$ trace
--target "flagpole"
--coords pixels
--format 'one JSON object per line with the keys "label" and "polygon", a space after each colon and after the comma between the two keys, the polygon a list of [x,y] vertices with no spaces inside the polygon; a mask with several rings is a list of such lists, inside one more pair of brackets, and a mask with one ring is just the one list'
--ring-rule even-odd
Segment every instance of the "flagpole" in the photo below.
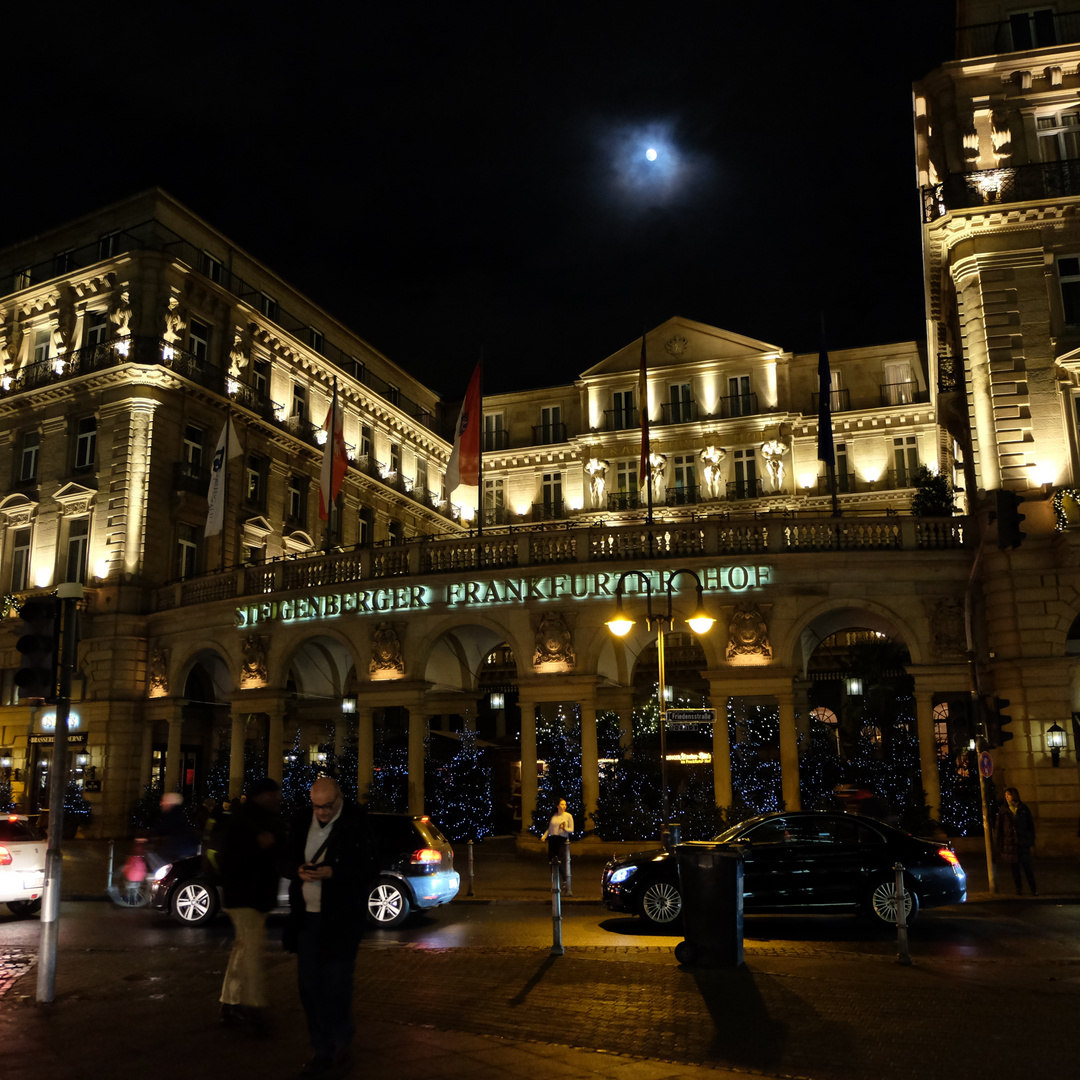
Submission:
{"label": "flagpole", "polygon": [[477,468],[478,505],[477,524],[477,565],[480,566],[481,560],[484,513],[483,460],[485,431],[483,417],[483,350],[481,347],[479,362],[480,375],[479,376],[478,421],[480,425],[479,440],[479,450]]}
{"label": "flagpole", "polygon": [[334,461],[333,457],[338,405],[338,384],[336,373],[333,380],[332,400],[325,449],[325,453],[330,455],[330,475],[329,486],[325,496],[327,501],[327,523],[324,535],[324,553],[329,554],[331,550],[331,543],[334,508],[334,501],[331,497],[333,486]]}
{"label": "flagpole", "polygon": [[[647,365],[646,356],[646,332],[643,328],[641,353],[640,388],[641,405],[642,469],[647,492],[647,525],[651,527],[654,523],[652,486],[651,435],[648,412]],[[653,540],[650,535],[650,549]]]}
{"label": "flagpole", "polygon": [[819,387],[818,444],[818,460],[825,463],[831,500],[833,517],[841,516],[839,504],[835,466],[835,449],[833,437],[831,398],[832,390],[832,381],[825,336],[825,319],[823,309],[820,314],[820,346],[818,367]]}
{"label": "flagpole", "polygon": [[225,550],[226,538],[225,515],[229,505],[228,497],[229,493],[229,474],[228,469],[230,457],[231,407],[227,405],[226,413],[225,430],[224,456],[222,464],[223,475],[222,514],[222,526],[220,534],[220,553],[219,572],[223,572],[225,567]]}

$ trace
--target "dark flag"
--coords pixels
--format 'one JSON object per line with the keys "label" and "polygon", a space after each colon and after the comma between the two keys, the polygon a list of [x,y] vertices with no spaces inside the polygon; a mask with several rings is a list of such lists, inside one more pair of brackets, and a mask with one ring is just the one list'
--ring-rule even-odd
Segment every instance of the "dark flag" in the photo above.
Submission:
{"label": "dark flag", "polygon": [[835,451],[834,447],[831,411],[831,375],[828,355],[824,337],[824,320],[822,320],[822,332],[818,366],[819,388],[818,449],[817,458],[831,468],[835,466]]}

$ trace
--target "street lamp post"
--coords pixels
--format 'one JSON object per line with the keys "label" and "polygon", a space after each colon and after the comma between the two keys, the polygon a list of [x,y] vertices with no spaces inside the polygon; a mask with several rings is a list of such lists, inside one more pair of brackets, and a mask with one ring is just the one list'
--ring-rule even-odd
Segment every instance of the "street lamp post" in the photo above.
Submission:
{"label": "street lamp post", "polygon": [[667,596],[666,613],[654,613],[652,603],[652,580],[644,571],[631,570],[620,574],[615,591],[616,611],[606,625],[616,636],[623,637],[632,629],[636,621],[623,613],[624,582],[629,577],[634,577],[646,587],[646,626],[651,630],[655,626],[657,633],[658,665],[658,693],[660,740],[660,759],[662,826],[667,824],[669,813],[667,774],[666,731],[667,715],[665,649],[665,625],[669,632],[673,624],[673,583],[678,576],[687,575],[694,579],[697,593],[697,604],[693,615],[685,621],[696,634],[706,634],[716,621],[705,612],[703,605],[703,586],[697,574],[690,569],[682,568],[670,572],[663,583]]}

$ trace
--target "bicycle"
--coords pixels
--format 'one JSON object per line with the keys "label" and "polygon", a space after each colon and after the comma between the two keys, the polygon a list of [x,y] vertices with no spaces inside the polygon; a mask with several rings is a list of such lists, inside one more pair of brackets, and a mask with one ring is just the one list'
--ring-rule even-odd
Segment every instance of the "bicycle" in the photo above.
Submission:
{"label": "bicycle", "polygon": [[110,842],[107,892],[110,899],[121,907],[132,908],[142,907],[149,903],[151,896],[152,873],[147,860],[147,848],[148,840],[144,838],[135,838],[133,850],[121,867],[114,875],[113,846]]}

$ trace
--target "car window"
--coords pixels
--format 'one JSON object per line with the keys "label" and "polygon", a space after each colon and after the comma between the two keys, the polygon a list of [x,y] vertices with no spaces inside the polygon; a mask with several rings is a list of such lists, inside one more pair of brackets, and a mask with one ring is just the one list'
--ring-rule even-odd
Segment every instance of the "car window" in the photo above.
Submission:
{"label": "car window", "polygon": [[749,829],[739,837],[755,845],[785,843],[790,840],[788,819],[781,817],[771,819],[761,822]]}
{"label": "car window", "polygon": [[11,821],[7,819],[0,819],[0,842],[31,841],[43,839],[28,822],[20,821]]}

